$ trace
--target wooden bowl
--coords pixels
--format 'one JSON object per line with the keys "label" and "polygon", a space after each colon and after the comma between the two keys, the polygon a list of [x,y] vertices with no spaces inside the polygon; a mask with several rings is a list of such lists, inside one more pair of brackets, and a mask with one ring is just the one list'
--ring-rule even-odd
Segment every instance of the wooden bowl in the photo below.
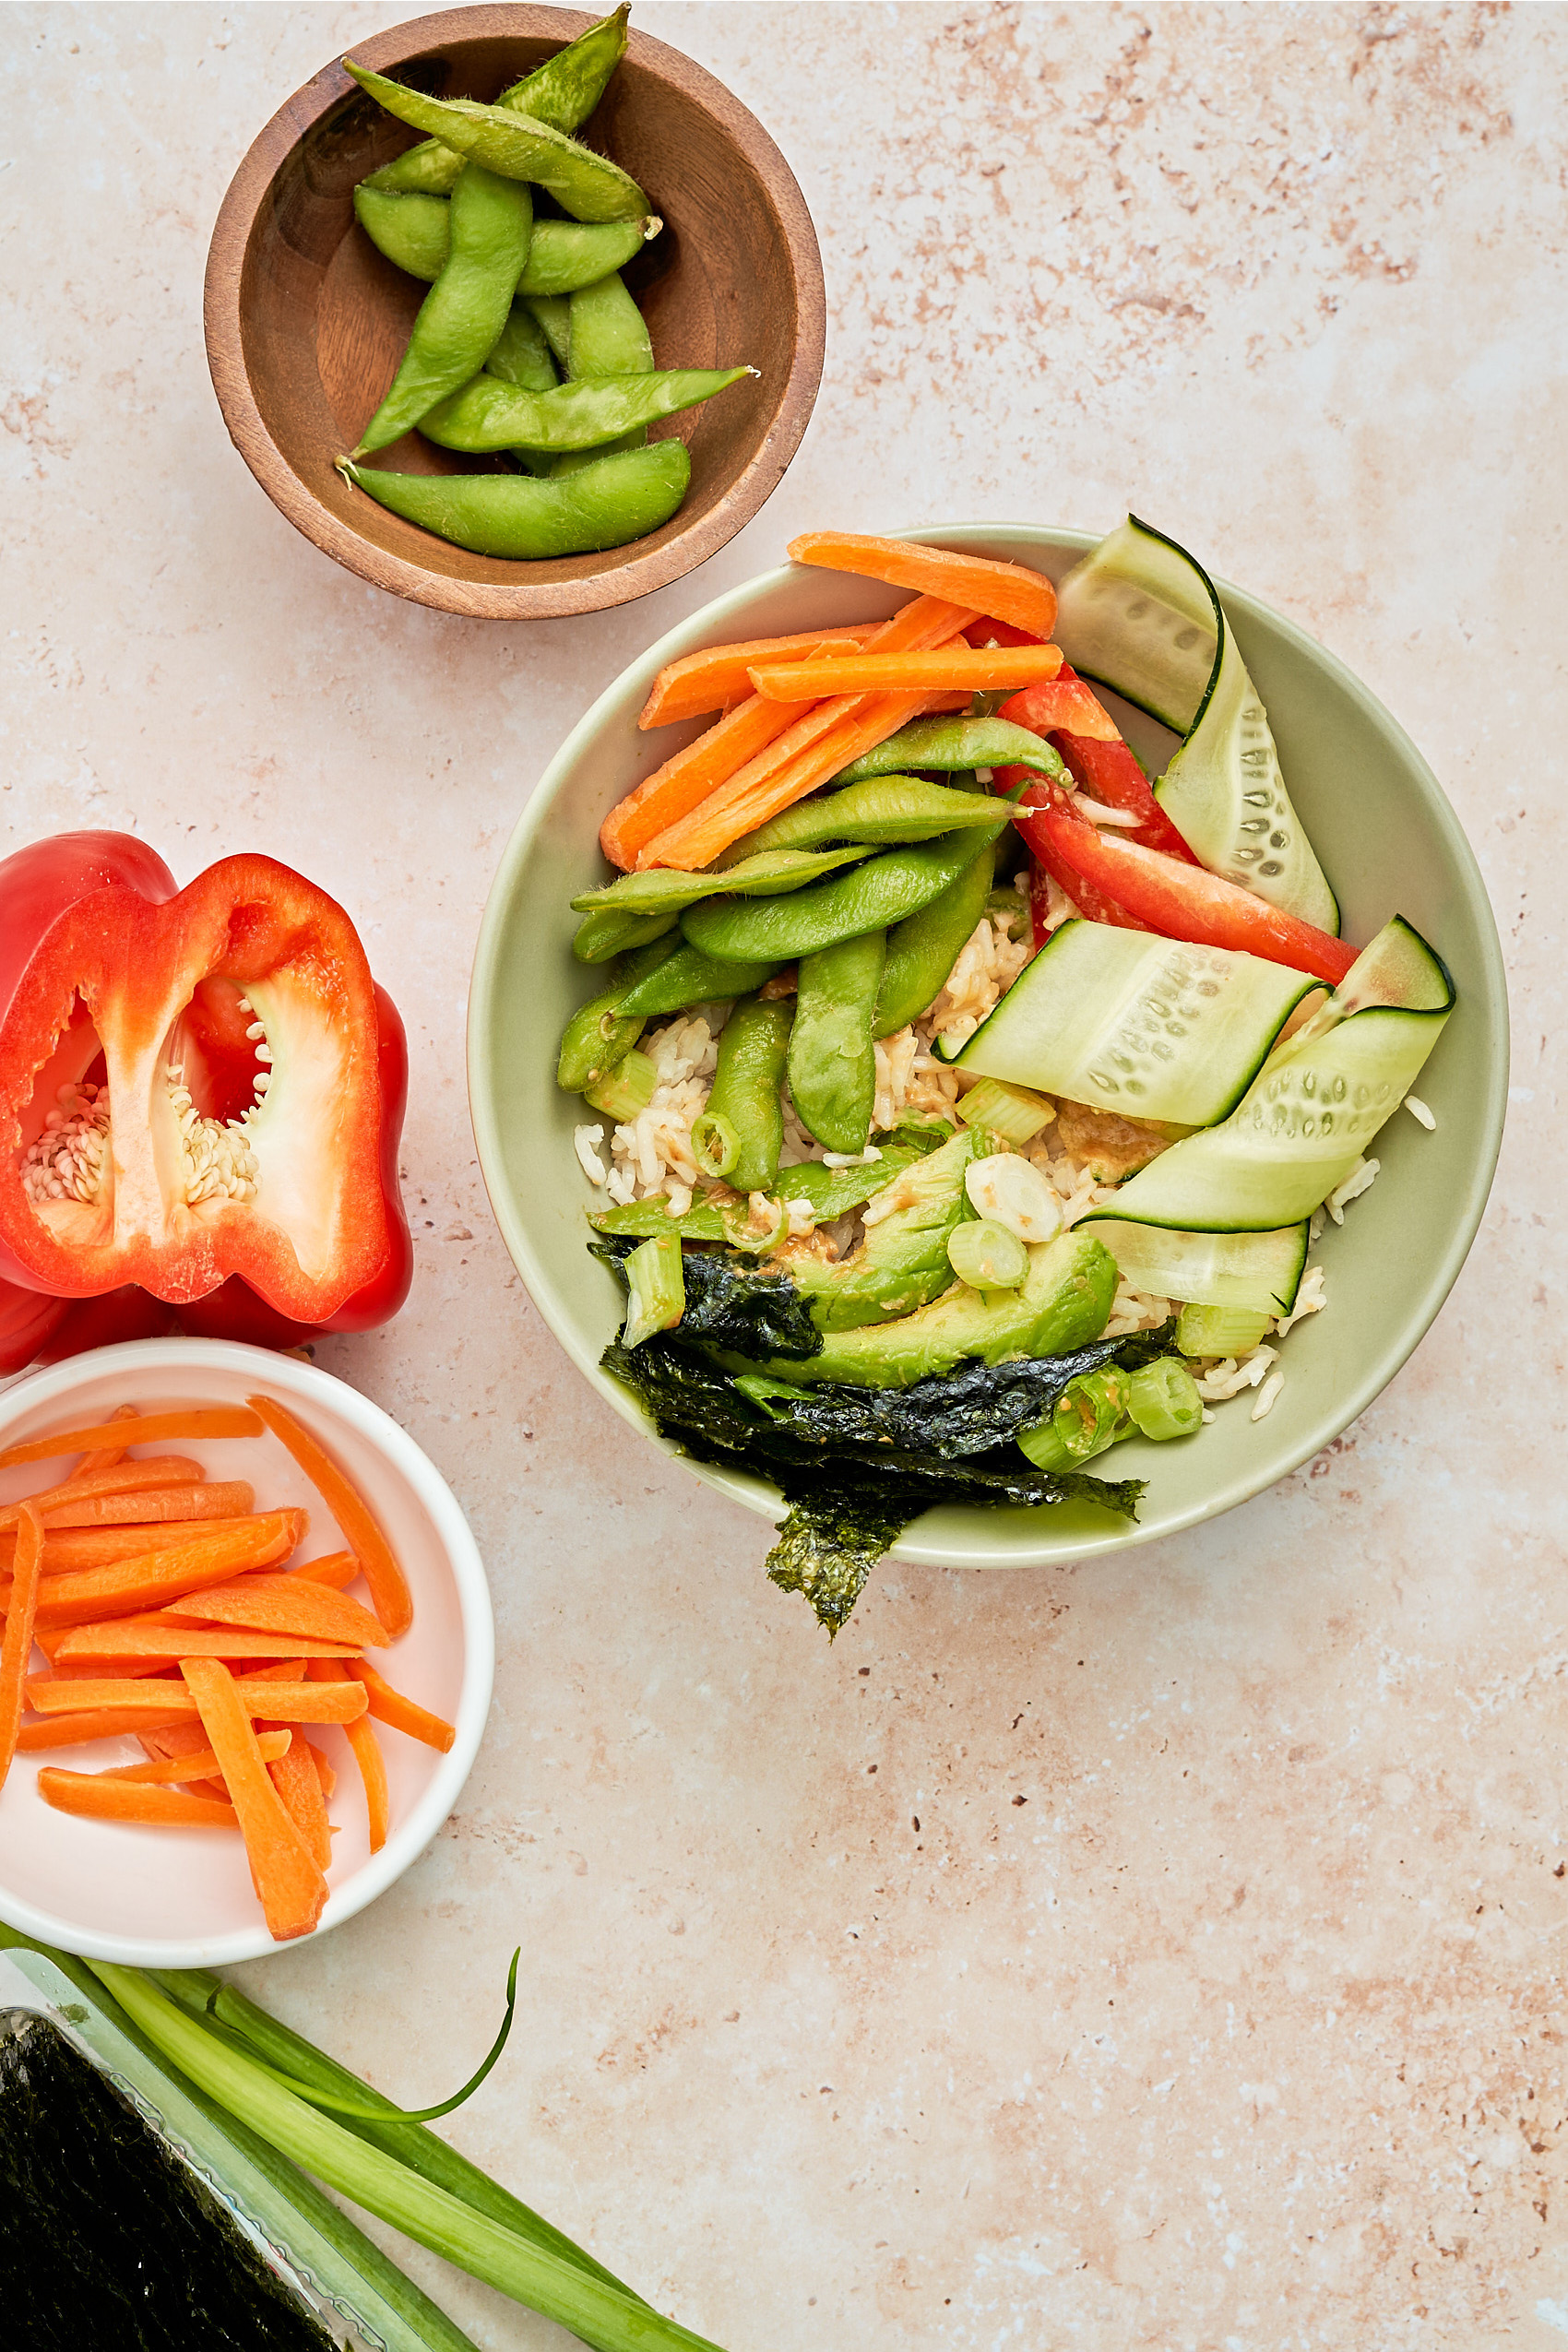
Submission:
{"label": "wooden bowl", "polygon": [[[383,258],[353,220],[354,184],[417,139],[332,64],[286,102],[253,144],[227,193],[213,235],[205,282],[205,335],[213,382],[232,439],[275,505],[313,542],[362,578],[416,601],[472,616],[517,619],[579,613],[629,601],[682,576],[719,549],[756,513],[781,478],[802,438],[821,378],[826,305],[819,250],[806,205],[784,158],[754,117],[709,74],[665,44],[636,32],[585,137],[645,185],[665,227],[624,273],[647,321],[659,367],[718,367],[750,362],[761,374],[652,430],[687,442],[694,469],[685,503],[663,529],[624,548],[551,561],[507,561],[468,552],[386,511],[336,474],[333,458],[352,446],[393,377],[425,288]],[[352,44],[354,61],[439,95],[491,100],[593,21],[579,12],[529,5],[445,10]],[[461,458],[410,434],[376,459],[409,471],[463,471],[499,461]]]}

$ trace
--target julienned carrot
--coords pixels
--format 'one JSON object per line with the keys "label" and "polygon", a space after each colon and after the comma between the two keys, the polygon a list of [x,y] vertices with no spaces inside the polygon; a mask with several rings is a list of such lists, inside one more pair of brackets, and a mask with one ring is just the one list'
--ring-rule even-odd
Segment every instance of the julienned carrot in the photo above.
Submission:
{"label": "julienned carrot", "polygon": [[1054,647],[978,649],[963,643],[939,650],[898,654],[858,653],[836,661],[810,661],[783,665],[757,665],[749,672],[753,685],[767,701],[790,703],[829,694],[961,691],[971,692],[1022,688],[1052,679],[1063,664],[1062,651]]}
{"label": "julienned carrot", "polygon": [[112,1493],[57,1503],[44,1514],[46,1527],[89,1527],[135,1524],[184,1522],[247,1515],[254,1512],[255,1493],[249,1482],[236,1481],[209,1485],[190,1483],[124,1493]]}
{"label": "julienned carrot", "polygon": [[13,1582],[14,1602],[6,1619],[4,1640],[0,1646],[0,1784],[4,1783],[15,1752],[21,1724],[23,1688],[32,1645],[33,1623],[43,1543],[43,1530],[38,1515],[25,1503],[22,1508]]}
{"label": "julienned carrot", "polygon": [[455,1742],[455,1726],[424,1709],[395,1689],[362,1657],[354,1661],[350,1670],[362,1682],[367,1693],[369,1714],[379,1721],[442,1752],[448,1752]]}
{"label": "julienned carrot", "polygon": [[[201,1745],[135,1764],[110,1768],[101,1777],[148,1785],[175,1784],[207,1779],[220,1773],[220,1762],[209,1745]],[[287,1754],[293,1740],[289,1727],[267,1728],[257,1724],[258,1745],[264,1761],[270,1766]],[[198,1719],[192,1727],[205,1744]]]}
{"label": "julienned carrot", "polygon": [[658,674],[636,722],[642,731],[709,712],[723,710],[727,705],[748,695],[747,670],[753,662],[784,660],[857,650],[874,631],[874,623],[707,647],[667,665]]}
{"label": "julienned carrot", "polygon": [[[38,1721],[23,1724],[18,1741],[18,1752],[32,1752],[89,1744],[99,1740],[145,1732],[184,1720],[187,1715],[194,1716],[194,1705],[182,1690],[167,1701],[170,1712],[163,1717],[143,1706],[113,1706],[48,1716]],[[179,1714],[173,1711],[180,1701],[185,1702]],[[161,1683],[160,1690],[170,1691],[172,1686]]]}
{"label": "julienned carrot", "polygon": [[[99,1498],[132,1495],[147,1491],[195,1485],[205,1481],[204,1467],[190,1457],[169,1455],[137,1462],[124,1461],[113,1467],[86,1476],[75,1476],[24,1499],[44,1520],[46,1526],[59,1523],[53,1515],[65,1506],[89,1503]],[[0,1508],[0,1528],[17,1526],[24,1503],[20,1502]]]}
{"label": "julienned carrot", "polygon": [[79,1816],[166,1827],[178,1826],[239,1829],[242,1823],[233,1805],[176,1788],[117,1779],[100,1774],[83,1774],[44,1766],[38,1775],[39,1794],[53,1808]]}
{"label": "julienned carrot", "polygon": [[55,1651],[56,1659],[97,1658],[109,1662],[153,1657],[176,1660],[185,1657],[279,1658],[288,1656],[310,1657],[352,1657],[358,1648],[355,1643],[315,1641],[295,1635],[256,1632],[238,1625],[194,1626],[160,1611],[143,1615],[81,1624],[71,1628]]}
{"label": "julienned carrot", "polygon": [[1051,581],[1027,566],[871,534],[822,531],[800,535],[788,545],[788,554],[792,562],[866,576],[976,607],[980,613],[1004,620],[1041,638],[1049,637],[1056,618],[1057,598]]}
{"label": "julienned carrot", "polygon": [[[89,1569],[140,1557],[191,1540],[192,1528],[186,1522],[156,1522],[88,1528],[46,1529],[43,1566],[46,1574]],[[238,1525],[253,1526],[263,1514],[199,1523],[202,1535],[228,1530]],[[0,1531],[0,1576],[8,1575],[15,1531]],[[300,1541],[308,1528],[308,1514],[292,1506],[284,1515],[298,1521]]]}
{"label": "julienned carrot", "polygon": [[305,1745],[315,1768],[324,1800],[329,1804],[337,1788],[337,1775],[322,1751],[307,1740]]}
{"label": "julienned carrot", "polygon": [[224,1587],[238,1571],[262,1567],[284,1559],[299,1540],[298,1523],[305,1515],[292,1510],[224,1524],[222,1529],[203,1527],[178,1544],[101,1568],[45,1576],[39,1593],[38,1623],[49,1630],[68,1628],[129,1610],[141,1611],[192,1596],[205,1586]]}
{"label": "julienned carrot", "polygon": [[200,1625],[227,1625],[286,1635],[301,1635],[315,1641],[386,1646],[387,1634],[374,1616],[360,1603],[325,1585],[287,1576],[259,1574],[190,1595],[164,1615]]}
{"label": "julienned carrot", "polygon": [[112,1444],[123,1447],[156,1442],[254,1436],[261,1432],[256,1414],[244,1408],[203,1408],[149,1415],[116,1416],[108,1422],[58,1431],[12,1446],[0,1453],[0,1468]]}
{"label": "julienned carrot", "polygon": [[[113,1467],[124,1459],[128,1447],[134,1441],[127,1436],[122,1442],[92,1448],[85,1452],[73,1475],[79,1478]],[[137,1419],[136,1408],[122,1405],[111,1417],[112,1423]]]}
{"label": "julienned carrot", "polygon": [[327,1880],[281,1800],[262,1760],[252,1721],[227,1668],[216,1659],[193,1657],[181,1664],[219,1762],[241,1827],[255,1889],[272,1935],[280,1942],[312,1931],[327,1901]]}
{"label": "julienned carrot", "polygon": [[[325,1871],[331,1862],[331,1841],[322,1786],[305,1741],[291,1739],[287,1750],[268,1760],[267,1768],[272,1783],[318,1868]],[[258,1746],[266,1756],[267,1740],[271,1735],[258,1724]]]}
{"label": "julienned carrot", "polygon": [[356,1556],[370,1590],[374,1614],[393,1641],[408,1631],[412,1620],[412,1602],[407,1580],[387,1539],[368,1503],[313,1435],[287,1408],[272,1398],[257,1396],[248,1400],[320,1492],[348,1545]]}
{"label": "julienned carrot", "polygon": [[[366,1797],[370,1846],[374,1853],[385,1845],[390,1823],[389,1794],[384,1757],[367,1715],[347,1722],[344,1728],[358,1767]],[[338,1662],[313,1659],[307,1670],[312,1681],[332,1686],[348,1681],[348,1669]]]}
{"label": "julienned carrot", "polygon": [[[172,1682],[107,1677],[72,1681],[37,1678],[28,1684],[28,1703],[41,1715],[85,1725],[100,1716],[118,1716],[114,1729],[140,1731],[177,1722],[197,1711],[188,1691]],[[234,1685],[253,1715],[273,1721],[345,1723],[366,1712],[366,1693],[358,1681],[323,1684],[303,1681],[273,1681],[255,1674],[234,1679]],[[82,1740],[108,1735],[82,1728],[77,1734]],[[28,1728],[24,1728],[19,1744],[28,1745]]]}
{"label": "julienned carrot", "polygon": [[[968,697],[890,695],[845,698],[848,710],[790,761],[771,767],[759,760],[707,801],[691,816],[655,837],[639,854],[638,866],[657,865],[700,871],[744,835],[795,803],[852,760],[870,751],[921,712],[951,707]],[[837,705],[821,705],[822,710],[835,710]]]}
{"label": "julienned carrot", "polygon": [[290,1575],[340,1591],[359,1574],[359,1563],[353,1553],[343,1551],[296,1564],[285,1572]]}
{"label": "julienned carrot", "polygon": [[[729,785],[771,770],[834,724],[839,707],[832,703],[819,715],[808,701],[794,709],[753,696],[643,782],[612,811],[601,828],[600,845],[611,862],[624,867],[649,863],[648,845]],[[867,644],[877,652],[894,652],[941,646],[974,615],[936,600],[917,597],[875,630]]]}

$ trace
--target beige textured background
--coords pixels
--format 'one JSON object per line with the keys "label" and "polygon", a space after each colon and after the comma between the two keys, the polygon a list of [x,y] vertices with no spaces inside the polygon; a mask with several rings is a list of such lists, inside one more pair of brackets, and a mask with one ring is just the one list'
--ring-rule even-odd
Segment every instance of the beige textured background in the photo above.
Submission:
{"label": "beige textured background", "polygon": [[[401,1417],[456,1485],[492,1567],[502,1655],[491,1733],[457,1818],[399,1888],[340,1934],[245,1972],[250,1988],[402,2098],[439,2097],[488,2039],[512,1942],[527,1956],[520,2030],[453,2137],[659,2300],[738,2352],[1082,2347],[1087,2352],[1549,2348],[1568,2334],[1563,1959],[1568,1924],[1568,1641],[1563,1633],[1562,927],[1564,180],[1568,18],[1560,7],[641,6],[636,21],[699,57],[756,110],[794,163],[821,230],[832,313],[824,397],[795,467],[764,515],[705,572],[638,607],[565,625],[469,624],[391,600],[338,571],[277,517],[227,444],[205,372],[198,305],[207,238],[227,180],[260,122],[330,55],[392,12],[356,6],[11,6],[0,20],[3,844],[81,823],[136,826],[189,873],[252,846],[295,862],[346,899],[410,1026],[415,1085],[405,1153],[422,1252],[413,1301],[397,1327],[324,1355]],[[1511,958],[1517,1037],[1513,1121],[1487,1224],[1448,1310],[1394,1387],[1324,1457],[1209,1530],[1075,1575],[883,1571],[836,1648],[759,1574],[766,1531],[634,1438],[570,1372],[505,1265],[476,1176],[459,1056],[467,969],[489,874],[533,779],[580,708],[649,637],[820,523],[1016,517],[1103,529],[1132,504],[1321,636],[1393,707],[1443,775],[1479,851]],[[413,2257],[487,2347],[564,2339]]]}

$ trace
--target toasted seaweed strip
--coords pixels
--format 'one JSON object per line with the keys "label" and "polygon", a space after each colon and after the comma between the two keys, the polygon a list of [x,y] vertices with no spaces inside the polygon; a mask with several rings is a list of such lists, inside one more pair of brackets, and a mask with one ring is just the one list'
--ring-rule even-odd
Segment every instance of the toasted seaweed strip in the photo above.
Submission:
{"label": "toasted seaweed strip", "polygon": [[[824,1338],[811,1319],[808,1305],[783,1273],[768,1273],[714,1252],[694,1251],[683,1257],[685,1304],[679,1326],[683,1339],[752,1355],[802,1360],[821,1351]],[[625,1281],[624,1260],[636,1243],[631,1237],[607,1236],[589,1242],[588,1248]]]}
{"label": "toasted seaweed strip", "polygon": [[0,2301],[7,2342],[18,2346],[112,2346],[124,2352],[327,2352],[334,2340],[304,2304],[266,2263],[217,2198],[165,2145],[124,2097],[47,2020],[20,2012],[18,2030],[0,2035]]}

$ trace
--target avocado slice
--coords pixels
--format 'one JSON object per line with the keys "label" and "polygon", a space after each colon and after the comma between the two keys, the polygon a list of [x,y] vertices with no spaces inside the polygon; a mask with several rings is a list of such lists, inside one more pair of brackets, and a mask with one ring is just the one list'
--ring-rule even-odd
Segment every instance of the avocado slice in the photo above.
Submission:
{"label": "avocado slice", "polygon": [[948,1372],[968,1357],[995,1364],[1013,1358],[1039,1358],[1069,1352],[1099,1336],[1110,1313],[1119,1280],[1115,1261],[1090,1233],[1075,1230],[1031,1249],[1029,1272],[1017,1292],[983,1292],[956,1284],[933,1301],[890,1323],[826,1333],[822,1352],[806,1360],[779,1360],[760,1363],[726,1352],[715,1356],[719,1364],[735,1375],[761,1372],[796,1387],[825,1382],[871,1387],[905,1387],[930,1375]]}
{"label": "avocado slice", "polygon": [[868,1226],[861,1247],[850,1257],[836,1264],[802,1259],[790,1269],[798,1290],[810,1301],[813,1319],[823,1332],[842,1331],[899,1319],[923,1307],[950,1288],[955,1278],[947,1255],[947,1240],[956,1225],[971,1215],[965,1191],[965,1172],[971,1160],[992,1150],[990,1136],[966,1128],[932,1154],[898,1170],[887,1188],[899,1204],[891,1213]]}

